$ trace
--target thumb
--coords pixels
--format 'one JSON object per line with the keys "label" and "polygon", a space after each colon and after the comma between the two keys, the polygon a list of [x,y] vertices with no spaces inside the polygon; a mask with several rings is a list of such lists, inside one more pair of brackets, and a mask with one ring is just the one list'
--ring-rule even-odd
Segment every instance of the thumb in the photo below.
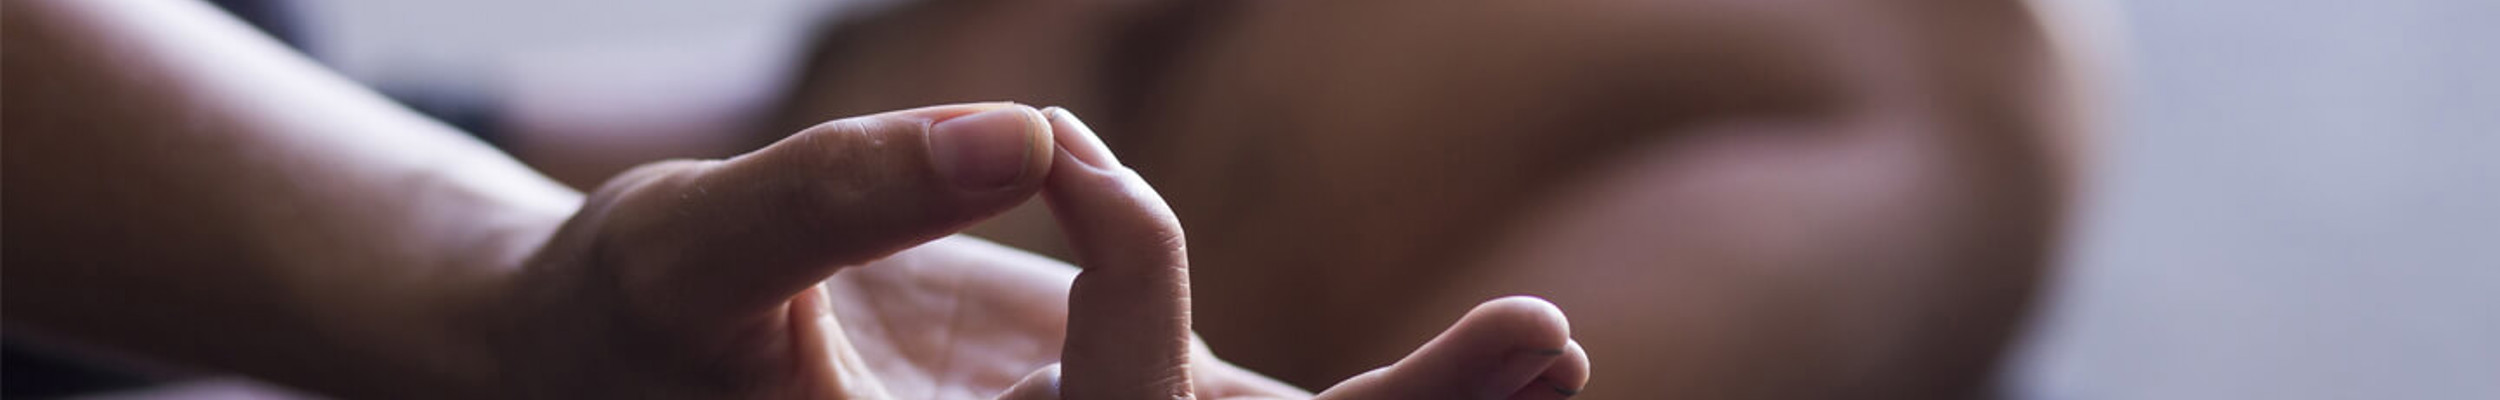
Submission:
{"label": "thumb", "polygon": [[864,263],[959,230],[1031,198],[1049,165],[1052,146],[1049,128],[1039,111],[1023,105],[998,103],[931,107],[837,120],[814,126],[758,151],[721,161],[679,161],[650,165],[620,176],[594,195],[585,215],[599,215],[590,253],[625,292],[633,307],[667,321],[768,315],[779,304],[845,266]]}

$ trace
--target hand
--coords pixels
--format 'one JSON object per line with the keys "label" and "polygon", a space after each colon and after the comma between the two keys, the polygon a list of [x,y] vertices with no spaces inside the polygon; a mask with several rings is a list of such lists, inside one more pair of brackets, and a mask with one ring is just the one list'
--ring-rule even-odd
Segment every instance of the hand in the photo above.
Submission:
{"label": "hand", "polygon": [[[959,397],[1003,393],[1004,398],[1174,398],[1194,395],[1300,397],[1300,392],[1218,362],[1188,336],[1186,266],[1177,221],[1141,179],[1111,158],[1091,132],[1063,111],[1049,127],[1036,110],[1011,104],[923,108],[825,123],[760,151],[725,161],[680,161],[646,166],[608,183],[509,282],[476,307],[476,325],[500,360],[495,385],[521,397],[891,397],[897,393]],[[1454,393],[1559,395],[1586,378],[1585,358],[1567,340],[1559,313],[1538,302],[1504,300],[1479,311],[1404,363],[1350,381],[1321,396],[1343,398],[1435,397]],[[867,263],[962,228],[1045,189],[1088,270],[1075,276],[1064,311],[1052,309],[1062,283],[1044,262],[936,262],[966,255],[965,244],[938,245],[847,274],[830,291],[816,284],[845,266]],[[1064,354],[1050,351],[1064,326]]]}
{"label": "hand", "polygon": [[[1068,290],[1077,270],[1055,261],[972,238],[943,239],[837,275],[829,284],[833,307],[849,334],[849,340],[898,398],[973,398],[1005,390],[1021,373],[1056,361],[1066,323]],[[1550,398],[1567,396],[1586,382],[1586,355],[1568,339],[1560,312],[1539,299],[1511,298],[1487,303],[1426,349],[1395,368],[1384,368],[1331,389],[1327,398]],[[1200,398],[1308,398],[1312,395],[1221,361],[1193,337],[1189,370]],[[1092,148],[1091,132],[1072,116],[1051,112],[1063,148]],[[1054,170],[1083,171],[1064,158],[1054,163]],[[1140,209],[1135,215],[1169,215],[1160,211]],[[1104,172],[1129,176],[1124,167]],[[1521,364],[1498,369],[1506,360]]]}
{"label": "hand", "polygon": [[516,397],[661,397],[882,398],[888,395],[863,360],[842,337],[818,283],[845,267],[866,263],[947,234],[1025,200],[1040,190],[1052,153],[1050,133],[1037,110],[1017,105],[988,104],[932,107],[833,121],[811,128],[764,149],[728,160],[662,162],[627,172],[603,186],[511,278],[475,303],[470,321],[495,360],[493,387]]}

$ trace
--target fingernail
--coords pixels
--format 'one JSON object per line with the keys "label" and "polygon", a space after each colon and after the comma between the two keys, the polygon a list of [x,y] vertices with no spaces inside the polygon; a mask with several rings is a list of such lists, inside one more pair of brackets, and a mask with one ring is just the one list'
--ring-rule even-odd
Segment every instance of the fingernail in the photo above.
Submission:
{"label": "fingernail", "polygon": [[1060,107],[1046,107],[1043,112],[1051,123],[1054,131],[1067,133],[1055,137],[1061,147],[1067,149],[1078,161],[1097,168],[1110,168],[1120,166],[1119,162],[1095,132],[1072,112]]}
{"label": "fingernail", "polygon": [[1033,109],[1018,105],[989,110],[939,121],[932,129],[929,140],[932,161],[937,172],[959,188],[975,190],[994,189],[1010,185],[1024,178],[1036,154],[1036,135],[1042,134],[1043,121]]}

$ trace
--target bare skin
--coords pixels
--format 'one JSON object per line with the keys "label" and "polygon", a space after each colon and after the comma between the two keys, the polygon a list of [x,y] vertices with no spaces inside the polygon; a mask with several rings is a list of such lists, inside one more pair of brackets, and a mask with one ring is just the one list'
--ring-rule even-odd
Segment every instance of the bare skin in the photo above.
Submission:
{"label": "bare skin", "polygon": [[[1507,2],[1502,1],[1282,1],[1050,2],[966,1],[902,7],[831,30],[806,83],[791,99],[789,122],[914,102],[1022,98],[1089,106],[1120,148],[1192,223],[1200,331],[1237,361],[1296,384],[1320,386],[1399,355],[1382,344],[1416,341],[1474,301],[1505,294],[1545,295],[1583,318],[1573,336],[1600,352],[1594,398],[1952,398],[1984,395],[1998,356],[2021,322],[2068,196],[2075,126],[2060,83],[2067,71],[2032,10],[2017,1],[1766,2],[1693,0]],[[974,230],[1009,244],[1059,255],[1047,215],[1028,208]]]}
{"label": "bare skin", "polygon": [[[351,85],[199,3],[31,0],[6,2],[5,115],[9,326],[216,371],[232,371],[333,396],[357,398],[887,398],[902,395],[1004,398],[1304,398],[1313,396],[1217,360],[1191,337],[1187,250],[1173,212],[1072,113],[999,103],[928,107],[832,120],[735,159],[658,162],[620,176],[587,196],[563,188],[474,141]],[[1541,300],[1507,299],[1488,303],[1403,361],[1316,395],[1320,398],[1552,398],[1584,384],[1589,370],[1558,310]],[[1083,270],[964,238],[921,246],[1040,194],[1052,204]]]}

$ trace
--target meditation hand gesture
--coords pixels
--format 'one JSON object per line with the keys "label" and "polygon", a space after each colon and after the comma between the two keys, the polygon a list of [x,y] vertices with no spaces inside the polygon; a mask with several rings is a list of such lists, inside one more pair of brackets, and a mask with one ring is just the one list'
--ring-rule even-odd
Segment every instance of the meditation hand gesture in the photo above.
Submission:
{"label": "meditation hand gesture", "polygon": [[[186,366],[236,373],[343,398],[878,398],[1143,399],[1309,396],[1217,360],[1190,333],[1187,256],[1179,223],[1162,199],[1070,114],[1007,104],[932,107],[826,122],[750,154],[725,160],[663,162],[622,174],[585,200],[486,146],[349,83],[205,5],[188,1],[4,1],[8,76],[40,77],[6,84],[8,316],[12,336],[35,331]],[[1490,302],[1400,363],[1343,382],[1319,398],[1445,398],[1561,397],[1580,388],[1588,369],[1559,312],[1535,299]],[[935,241],[1037,195],[1042,193],[1062,220],[1083,271],[972,239]]]}
{"label": "meditation hand gesture", "polygon": [[[1177,220],[1148,184],[1122,165],[1072,113],[1001,104],[930,107],[835,121],[816,126],[757,152],[726,160],[665,162],[636,169],[606,184],[498,293],[479,305],[475,320],[499,359],[498,385],[522,397],[763,397],[784,398],[991,397],[1018,399],[1310,397],[1304,392],[1218,361],[1189,334],[1186,246]],[[1516,298],[1490,302],[1405,361],[1353,379],[1319,395],[1324,398],[1560,398],[1579,390],[1588,368],[1560,313],[1539,300]],[[1078,253],[1079,273],[1042,258],[968,239],[937,240],[1038,194],[1046,197]]]}

